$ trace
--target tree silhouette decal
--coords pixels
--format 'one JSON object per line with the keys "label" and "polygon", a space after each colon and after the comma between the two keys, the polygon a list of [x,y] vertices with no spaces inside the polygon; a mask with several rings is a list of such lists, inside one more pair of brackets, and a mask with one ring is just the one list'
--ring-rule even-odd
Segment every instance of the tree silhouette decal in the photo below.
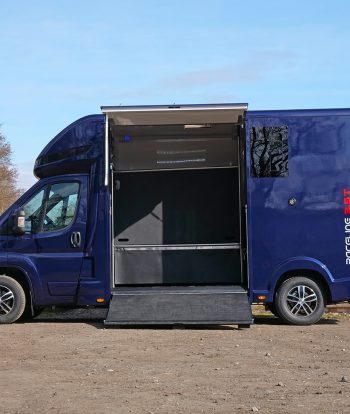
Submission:
{"label": "tree silhouette decal", "polygon": [[252,127],[250,131],[251,164],[251,177],[284,177],[288,176],[288,126],[277,126],[267,127]]}

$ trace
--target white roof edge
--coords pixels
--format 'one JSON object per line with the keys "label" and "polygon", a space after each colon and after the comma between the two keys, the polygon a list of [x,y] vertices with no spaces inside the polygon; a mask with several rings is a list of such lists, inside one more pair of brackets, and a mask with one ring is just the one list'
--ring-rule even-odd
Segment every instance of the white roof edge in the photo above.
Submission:
{"label": "white roof edge", "polygon": [[128,106],[101,106],[102,113],[106,114],[116,112],[140,112],[163,111],[170,111],[203,110],[240,110],[244,111],[248,109],[248,103],[224,103],[222,104],[191,104],[179,105],[175,104],[171,105],[150,105]]}

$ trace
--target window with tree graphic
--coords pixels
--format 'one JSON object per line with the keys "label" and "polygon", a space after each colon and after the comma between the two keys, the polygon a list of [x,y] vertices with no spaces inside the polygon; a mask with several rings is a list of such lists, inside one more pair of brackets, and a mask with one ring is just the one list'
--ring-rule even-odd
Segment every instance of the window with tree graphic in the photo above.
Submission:
{"label": "window with tree graphic", "polygon": [[272,126],[264,127],[252,127],[250,131],[251,166],[251,177],[284,177],[288,176],[288,126]]}

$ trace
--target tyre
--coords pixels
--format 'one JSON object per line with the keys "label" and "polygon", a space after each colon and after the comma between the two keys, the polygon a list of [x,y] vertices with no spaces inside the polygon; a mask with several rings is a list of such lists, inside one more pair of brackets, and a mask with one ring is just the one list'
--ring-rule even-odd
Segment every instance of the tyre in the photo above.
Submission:
{"label": "tyre", "polygon": [[25,293],[21,285],[15,280],[5,275],[0,275],[0,324],[7,324],[12,323],[19,319],[22,315],[25,309],[26,303],[26,298]]}
{"label": "tyre", "polygon": [[323,292],[319,284],[313,280],[307,277],[293,277],[286,280],[280,287],[276,293],[275,302],[276,310],[281,319],[288,324],[301,325],[310,325],[315,323],[322,317],[325,306],[325,302]]}

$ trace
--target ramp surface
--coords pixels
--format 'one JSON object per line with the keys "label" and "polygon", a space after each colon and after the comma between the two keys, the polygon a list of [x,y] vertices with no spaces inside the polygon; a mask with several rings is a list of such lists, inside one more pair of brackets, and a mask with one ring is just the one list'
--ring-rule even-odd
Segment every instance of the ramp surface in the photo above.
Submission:
{"label": "ramp surface", "polygon": [[105,323],[107,325],[180,324],[231,324],[248,325],[252,323],[252,316],[247,291],[240,286],[187,286],[183,287],[171,286],[164,286],[160,287],[118,287],[113,291],[109,309]]}

